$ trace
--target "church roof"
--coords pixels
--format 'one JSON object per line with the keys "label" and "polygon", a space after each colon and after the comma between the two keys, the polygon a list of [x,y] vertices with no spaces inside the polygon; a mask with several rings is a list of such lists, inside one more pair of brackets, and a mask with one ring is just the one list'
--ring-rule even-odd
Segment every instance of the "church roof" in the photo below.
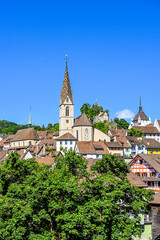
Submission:
{"label": "church roof", "polygon": [[137,113],[133,120],[133,122],[138,121],[139,117],[140,117],[141,120],[145,120],[148,121],[149,119],[143,111],[142,108],[141,101],[141,97],[140,99],[139,112]]}
{"label": "church roof", "polygon": [[74,127],[77,126],[92,126],[92,125],[85,113],[82,114],[78,117],[75,119]]}
{"label": "church roof", "polygon": [[11,142],[14,142],[24,140],[39,140],[39,136],[35,130],[33,129],[35,128],[30,128],[28,129],[24,129],[18,130],[14,137],[11,139]]}
{"label": "church roof", "polygon": [[62,104],[65,100],[67,96],[68,95],[72,103],[73,103],[73,100],[71,88],[70,84],[68,70],[67,63],[66,61],[66,65],[64,78],[63,85],[61,93],[60,104]]}
{"label": "church roof", "polygon": [[139,116],[141,120],[147,120],[148,122],[149,119],[143,111],[144,110],[140,110],[136,115],[133,120],[133,122],[136,121],[138,121]]}

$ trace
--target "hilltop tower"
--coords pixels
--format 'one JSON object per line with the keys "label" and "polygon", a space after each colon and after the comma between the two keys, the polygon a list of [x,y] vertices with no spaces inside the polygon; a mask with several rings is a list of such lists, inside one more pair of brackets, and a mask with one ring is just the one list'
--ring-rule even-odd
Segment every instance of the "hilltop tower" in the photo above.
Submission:
{"label": "hilltop tower", "polygon": [[31,109],[30,107],[30,111],[29,118],[28,127],[31,128],[32,126],[31,113]]}
{"label": "hilltop tower", "polygon": [[66,65],[64,78],[63,85],[61,92],[60,102],[59,111],[59,136],[61,136],[66,133],[68,132],[72,134],[72,129],[74,122],[74,105],[73,101],[72,92],[70,84],[69,76],[68,72],[67,59],[66,57]]}

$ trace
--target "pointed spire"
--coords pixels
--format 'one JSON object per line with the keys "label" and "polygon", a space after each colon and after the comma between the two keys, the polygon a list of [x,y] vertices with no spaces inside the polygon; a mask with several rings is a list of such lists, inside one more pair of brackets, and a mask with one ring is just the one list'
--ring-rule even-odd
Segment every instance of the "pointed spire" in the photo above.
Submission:
{"label": "pointed spire", "polygon": [[63,85],[61,93],[60,104],[62,104],[65,100],[68,95],[70,99],[73,104],[72,90],[71,89],[69,77],[68,70],[67,62],[68,60],[67,54],[65,59],[66,61],[66,65],[64,78]]}
{"label": "pointed spire", "polygon": [[141,99],[141,95],[140,98],[140,103],[139,108],[139,112],[142,111]]}
{"label": "pointed spire", "polygon": [[29,121],[28,126],[29,128],[32,127],[31,114],[31,106],[30,108]]}

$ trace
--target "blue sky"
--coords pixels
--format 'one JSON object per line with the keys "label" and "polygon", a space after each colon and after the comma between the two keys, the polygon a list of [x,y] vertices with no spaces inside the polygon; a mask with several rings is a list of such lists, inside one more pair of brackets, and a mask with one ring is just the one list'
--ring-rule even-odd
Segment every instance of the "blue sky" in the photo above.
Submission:
{"label": "blue sky", "polygon": [[135,114],[138,110],[139,100],[139,96],[142,95],[142,106],[147,115],[151,117],[152,121],[156,118],[160,119],[159,107],[160,97],[159,91],[160,87],[160,0],[140,0],[87,1],[59,1],[25,0],[21,1],[15,0],[0,0],[0,65],[1,97],[0,119],[5,119],[19,123],[28,123],[30,105],[32,109],[32,117],[33,123],[39,125],[58,122],[60,93],[63,81],[65,66],[64,56],[67,53],[69,57],[69,73],[73,94],[75,106],[75,117],[81,114],[79,110],[82,104],[86,102],[93,104],[97,98],[99,104],[110,111],[110,117],[114,118],[116,113],[127,109]]}

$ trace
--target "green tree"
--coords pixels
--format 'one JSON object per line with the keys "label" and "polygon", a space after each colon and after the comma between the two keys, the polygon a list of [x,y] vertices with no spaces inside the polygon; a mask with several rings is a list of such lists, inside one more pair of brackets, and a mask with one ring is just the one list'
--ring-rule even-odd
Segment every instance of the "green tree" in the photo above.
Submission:
{"label": "green tree", "polygon": [[110,125],[104,122],[99,122],[92,124],[98,129],[105,133],[108,133],[109,126]]}
{"label": "green tree", "polygon": [[[148,201],[152,200],[152,191],[141,189],[130,185],[129,181],[126,178],[126,174],[130,171],[124,161],[120,160],[115,156],[107,155],[93,166],[91,174],[87,170],[87,161],[73,151],[65,151],[65,156],[58,157],[55,161],[56,165],[52,171],[51,167],[43,164],[39,165],[34,159],[27,160],[20,160],[18,153],[12,153],[0,167],[0,239],[4,240],[14,239],[33,240],[49,240],[53,239],[60,240],[82,240],[102,239],[113,240],[128,240],[133,236],[141,234],[139,213],[142,211],[148,212],[149,208]],[[129,218],[131,211],[134,215],[134,219]]]}
{"label": "green tree", "polygon": [[51,130],[52,132],[59,131],[59,123],[55,123],[52,127]]}
{"label": "green tree", "polygon": [[115,118],[114,120],[117,124],[117,128],[120,129],[128,129],[129,125],[129,123],[124,119]]}
{"label": "green tree", "polygon": [[52,128],[52,124],[50,123],[48,123],[47,129],[50,130]]}
{"label": "green tree", "polygon": [[[90,119],[91,119],[99,114],[101,110],[103,111],[103,107],[101,106],[96,105],[98,104],[93,104],[92,107],[89,103],[85,103],[85,105],[84,103],[80,109],[81,113],[86,113],[87,117]],[[109,110],[105,110],[104,112],[108,113],[109,115]]]}
{"label": "green tree", "polygon": [[138,129],[132,128],[128,130],[127,135],[129,136],[133,136],[137,137],[144,136],[144,133]]}

